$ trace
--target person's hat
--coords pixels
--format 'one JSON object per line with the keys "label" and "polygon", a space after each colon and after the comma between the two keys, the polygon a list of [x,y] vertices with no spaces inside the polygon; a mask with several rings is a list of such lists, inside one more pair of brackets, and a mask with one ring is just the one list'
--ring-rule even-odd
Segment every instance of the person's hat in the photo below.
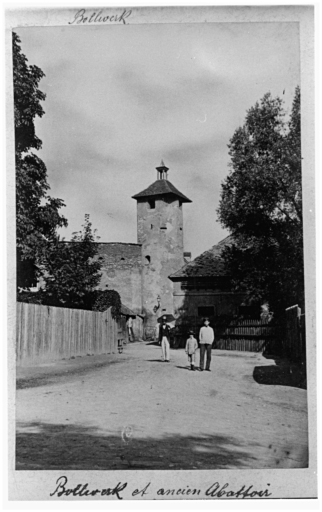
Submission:
{"label": "person's hat", "polygon": [[193,330],[189,330],[189,334],[194,334],[194,331]]}

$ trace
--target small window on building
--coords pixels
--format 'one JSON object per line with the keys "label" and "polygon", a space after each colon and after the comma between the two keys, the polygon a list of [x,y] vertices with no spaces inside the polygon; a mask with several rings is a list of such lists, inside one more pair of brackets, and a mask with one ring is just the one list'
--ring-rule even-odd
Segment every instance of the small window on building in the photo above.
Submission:
{"label": "small window on building", "polygon": [[151,199],[148,201],[148,205],[149,209],[155,209],[155,199]]}
{"label": "small window on building", "polygon": [[151,261],[151,257],[148,255],[146,256],[145,257],[145,264],[148,265],[149,265]]}
{"label": "small window on building", "polygon": [[182,201],[180,199],[179,201],[179,207],[183,206],[182,205]]}
{"label": "small window on building", "polygon": [[181,230],[179,231],[182,231],[182,227],[178,228]]}
{"label": "small window on building", "polygon": [[151,224],[151,229],[153,229],[153,224]]}
{"label": "small window on building", "polygon": [[201,306],[203,307],[198,307],[198,317],[213,317],[214,315],[214,306]]}
{"label": "small window on building", "polygon": [[121,261],[125,261],[125,258],[123,257],[120,258]]}

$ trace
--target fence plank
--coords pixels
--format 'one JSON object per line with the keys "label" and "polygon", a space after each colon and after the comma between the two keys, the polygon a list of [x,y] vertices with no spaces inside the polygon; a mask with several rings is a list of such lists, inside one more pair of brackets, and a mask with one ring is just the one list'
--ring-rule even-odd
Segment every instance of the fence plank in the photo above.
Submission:
{"label": "fence plank", "polygon": [[56,324],[57,320],[55,308],[48,308],[48,351],[49,357],[51,360],[53,353],[54,355],[54,341],[56,333]]}

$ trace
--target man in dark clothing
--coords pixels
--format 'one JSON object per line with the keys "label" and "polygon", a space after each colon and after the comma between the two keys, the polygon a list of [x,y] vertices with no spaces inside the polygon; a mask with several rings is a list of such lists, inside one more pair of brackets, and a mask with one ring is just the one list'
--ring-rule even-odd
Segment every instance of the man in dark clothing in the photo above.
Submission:
{"label": "man in dark clothing", "polygon": [[160,325],[159,334],[159,340],[161,343],[162,357],[165,362],[169,362],[170,358],[170,328],[167,324],[166,321],[166,317],[163,317],[161,327]]}

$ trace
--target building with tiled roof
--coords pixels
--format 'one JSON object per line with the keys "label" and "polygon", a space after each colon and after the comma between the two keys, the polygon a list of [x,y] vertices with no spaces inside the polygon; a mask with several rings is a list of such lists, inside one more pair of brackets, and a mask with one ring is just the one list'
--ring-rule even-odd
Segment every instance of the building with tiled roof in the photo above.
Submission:
{"label": "building with tiled roof", "polygon": [[103,289],[116,290],[120,295],[123,306],[122,315],[127,316],[136,316],[134,331],[138,339],[143,333],[146,338],[152,337],[159,316],[163,314],[174,315],[178,320],[195,325],[201,322],[203,316],[209,316],[212,320],[221,315],[235,315],[244,295],[232,293],[230,279],[221,255],[223,248],[230,245],[233,240],[230,235],[191,261],[191,253],[184,252],[183,221],[183,204],[192,202],[168,180],[168,169],[162,160],[160,165],[157,169],[157,180],[140,192],[132,196],[137,202],[137,243],[98,243],[97,258],[100,262],[102,275],[98,288]]}
{"label": "building with tiled roof", "polygon": [[163,313],[173,314],[173,293],[174,283],[169,279],[169,275],[174,273],[183,266],[188,256],[184,253],[183,238],[183,204],[192,202],[168,180],[168,169],[162,160],[160,166],[156,168],[157,172],[157,180],[133,197],[137,202],[137,243],[98,243],[98,258],[102,264],[102,275],[100,285],[101,289],[109,288],[119,292],[123,304],[136,314],[144,317],[145,331],[148,335],[153,332],[159,316]]}
{"label": "building with tiled roof", "polygon": [[232,290],[230,276],[225,267],[225,263],[221,256],[224,247],[230,246],[233,242],[233,237],[230,235],[197,257],[192,261],[185,264],[176,272],[170,275],[169,278],[174,284],[173,296],[175,315],[177,318],[177,323],[183,323],[194,327],[202,323],[202,318],[206,316],[210,318],[211,322],[215,322],[218,316],[228,316],[237,315],[244,296],[242,293],[237,293]]}
{"label": "building with tiled roof", "polygon": [[151,329],[155,327],[158,316],[165,312],[173,315],[173,293],[174,283],[168,278],[185,264],[183,230],[183,204],[192,202],[168,180],[168,169],[162,160],[160,166],[156,168],[157,172],[157,180],[144,190],[133,196],[137,203],[137,241],[142,247],[142,307],[146,320],[146,326]]}
{"label": "building with tiled roof", "polygon": [[165,312],[176,316],[178,325],[181,322],[194,325],[202,322],[202,316],[209,316],[214,322],[217,316],[236,314],[243,298],[243,294],[237,294],[231,290],[231,282],[222,257],[223,248],[232,244],[233,240],[232,236],[228,236],[190,262],[191,253],[184,252],[183,235],[183,204],[192,202],[168,180],[168,168],[162,161],[157,169],[157,180],[148,187],[132,197],[137,201],[137,243],[99,243],[99,259],[102,264],[101,288],[115,289],[119,292],[123,303],[133,312],[144,317],[144,330],[147,337],[151,336],[159,316]]}

